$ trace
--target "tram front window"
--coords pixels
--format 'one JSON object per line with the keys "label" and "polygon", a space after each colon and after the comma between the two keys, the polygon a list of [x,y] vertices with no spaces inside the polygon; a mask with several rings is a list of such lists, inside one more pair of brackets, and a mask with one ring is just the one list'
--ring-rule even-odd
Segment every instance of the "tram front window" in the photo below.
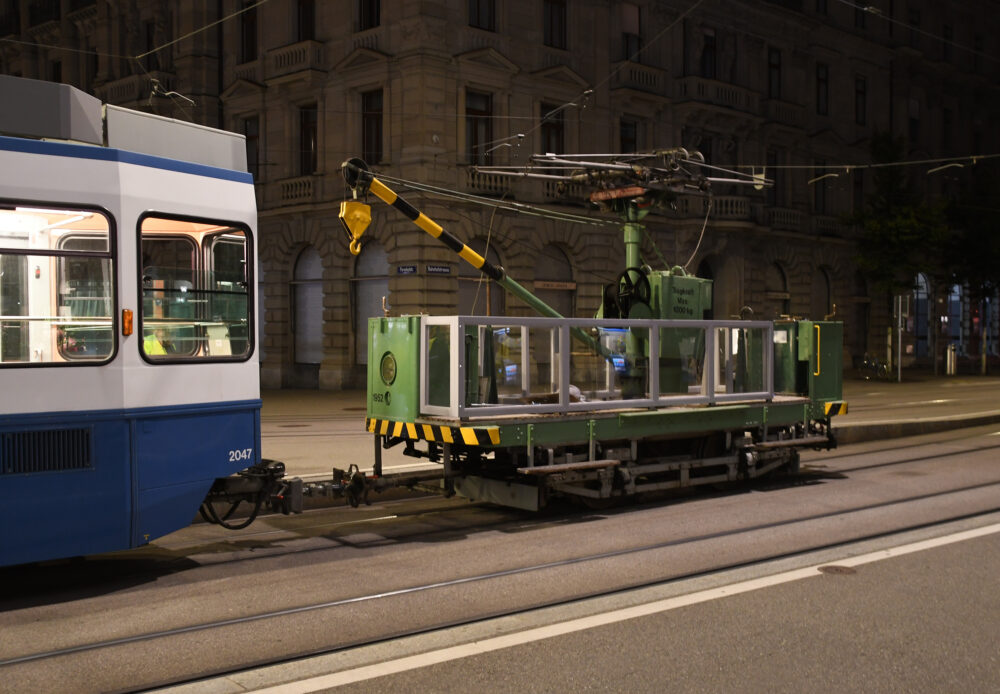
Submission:
{"label": "tram front window", "polygon": [[146,216],[140,223],[141,249],[142,335],[141,347],[144,358],[152,362],[180,360],[247,359],[251,354],[250,307],[248,264],[249,232],[241,226],[200,220]]}
{"label": "tram front window", "polygon": [[3,204],[0,208],[0,367],[42,363],[102,363],[114,353],[114,277],[109,218],[95,210],[65,209]]}

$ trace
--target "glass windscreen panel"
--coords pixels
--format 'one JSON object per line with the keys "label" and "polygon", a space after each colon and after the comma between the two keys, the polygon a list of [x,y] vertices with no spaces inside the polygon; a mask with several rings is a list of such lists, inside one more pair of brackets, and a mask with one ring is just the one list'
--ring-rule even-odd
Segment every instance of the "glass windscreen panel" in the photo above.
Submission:
{"label": "glass windscreen panel", "polygon": [[427,403],[432,406],[439,407],[451,407],[451,374],[453,369],[451,362],[451,336],[450,325],[428,325],[427,330],[427,366],[426,381]]}
{"label": "glass windscreen panel", "polygon": [[[450,406],[459,416],[512,415],[522,412],[555,412],[600,409],[709,404],[747,399],[770,399],[772,326],[763,322],[680,320],[634,320],[456,317],[462,347],[450,356],[446,341],[452,337],[446,326],[429,326],[425,360],[430,368],[428,405]],[[461,397],[457,405],[447,398],[448,379],[458,379]]]}
{"label": "glass windscreen panel", "polygon": [[114,264],[111,250],[111,225],[107,215],[94,210],[10,204],[0,205],[0,366],[36,364],[91,364],[106,362],[115,352]]}
{"label": "glass windscreen panel", "polygon": [[719,330],[717,339],[718,355],[716,362],[718,371],[716,383],[717,392],[730,393],[751,393],[767,390],[770,386],[766,379],[766,351],[774,348],[768,339],[772,339],[764,328],[725,328]]}
{"label": "glass windscreen panel", "polygon": [[148,216],[140,223],[142,305],[141,324],[143,357],[152,362],[183,360],[249,359],[252,348],[250,315],[251,297],[248,258],[250,240],[248,230],[241,226],[205,221]]}

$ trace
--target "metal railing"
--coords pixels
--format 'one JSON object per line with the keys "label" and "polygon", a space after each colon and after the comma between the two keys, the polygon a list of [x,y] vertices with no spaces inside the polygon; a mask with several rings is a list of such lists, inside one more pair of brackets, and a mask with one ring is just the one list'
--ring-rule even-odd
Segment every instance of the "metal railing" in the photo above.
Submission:
{"label": "metal railing", "polygon": [[[420,348],[420,413],[456,419],[525,414],[566,413],[628,408],[649,408],[676,405],[711,405],[750,400],[774,400],[774,325],[768,321],[617,320],[452,316],[423,316],[421,323]],[[590,345],[573,335],[587,334]]]}

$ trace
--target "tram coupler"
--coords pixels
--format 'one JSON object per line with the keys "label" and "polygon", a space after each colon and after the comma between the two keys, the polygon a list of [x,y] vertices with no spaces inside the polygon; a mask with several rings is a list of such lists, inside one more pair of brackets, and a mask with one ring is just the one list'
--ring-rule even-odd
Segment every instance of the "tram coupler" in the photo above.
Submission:
{"label": "tram coupler", "polygon": [[285,463],[265,459],[260,463],[244,470],[231,477],[216,479],[206,501],[221,501],[236,503],[241,501],[254,502],[263,499],[274,512],[280,512],[285,515],[301,513],[303,508],[302,480],[298,478],[285,479]]}
{"label": "tram coupler", "polygon": [[367,505],[371,504],[369,493],[372,486],[371,480],[361,471],[357,465],[352,463],[346,471],[337,468],[333,468],[333,476],[334,488],[339,490],[345,497],[347,501],[352,507],[357,508],[362,501]]}
{"label": "tram coupler", "polygon": [[[240,529],[250,524],[266,504],[272,511],[286,514],[301,513],[303,506],[303,484],[300,478],[285,479],[285,467],[283,463],[271,460],[264,461],[229,477],[216,479],[202,504],[200,511],[204,519],[231,529]],[[243,502],[251,503],[252,509],[247,519],[239,523],[229,521]],[[229,504],[229,509],[220,515],[215,504]]]}

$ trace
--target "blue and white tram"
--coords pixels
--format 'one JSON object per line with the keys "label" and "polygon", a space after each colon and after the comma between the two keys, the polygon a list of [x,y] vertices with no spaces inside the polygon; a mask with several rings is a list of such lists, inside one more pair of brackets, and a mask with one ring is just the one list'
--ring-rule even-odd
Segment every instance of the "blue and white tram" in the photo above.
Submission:
{"label": "blue and white tram", "polygon": [[[255,195],[240,136],[109,107],[67,86],[3,77],[0,98],[35,113],[59,108],[70,116],[0,120],[0,131],[20,136],[0,136],[0,497],[0,566],[136,547],[189,524],[213,486],[226,495],[215,481],[261,463],[259,378],[254,329]],[[46,122],[55,121],[58,140],[45,139]],[[115,141],[138,142],[138,150],[114,147]],[[150,152],[186,151],[183,160]]]}

